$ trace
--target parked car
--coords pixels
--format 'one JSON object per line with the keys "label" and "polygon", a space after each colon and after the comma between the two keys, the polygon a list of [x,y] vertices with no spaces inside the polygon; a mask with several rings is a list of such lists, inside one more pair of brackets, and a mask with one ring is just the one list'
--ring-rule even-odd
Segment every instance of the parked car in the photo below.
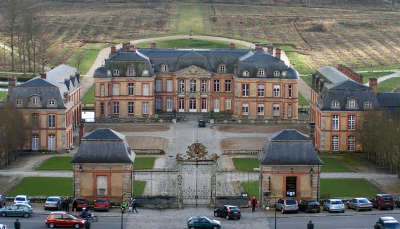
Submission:
{"label": "parked car", "polygon": [[345,212],[345,208],[343,203],[341,199],[329,199],[324,203],[323,208],[323,210],[325,210],[329,212],[339,212],[343,213]]}
{"label": "parked car", "polygon": [[14,204],[26,204],[30,205],[30,201],[26,195],[17,195],[14,199]]}
{"label": "parked car", "polygon": [[220,229],[221,228],[221,224],[220,221],[210,219],[204,216],[200,217],[190,217],[187,222],[187,225],[189,229],[204,228]]}
{"label": "parked car", "polygon": [[84,208],[88,208],[89,205],[87,200],[83,198],[76,198],[75,200],[77,203],[77,210],[80,211]]}
{"label": "parked car", "polygon": [[67,227],[80,228],[84,226],[85,220],[74,216],[63,211],[58,211],[56,212],[51,212],[49,216],[46,218],[45,223],[49,228],[62,227]]}
{"label": "parked car", "polygon": [[45,203],[44,208],[45,210],[50,209],[60,210],[61,208],[61,204],[62,200],[61,197],[57,196],[51,196],[47,198]]}
{"label": "parked car", "polygon": [[393,197],[391,194],[377,194],[375,198],[372,201],[372,203],[374,208],[378,208],[380,210],[385,209],[389,209],[393,210],[394,206],[394,202]]}
{"label": "parked car", "polygon": [[372,204],[368,199],[364,198],[354,198],[348,202],[348,207],[349,209],[353,209],[357,211],[364,210],[372,211]]}
{"label": "parked car", "polygon": [[6,204],[6,199],[4,195],[0,195],[0,208],[4,207]]}
{"label": "parked car", "polygon": [[29,204],[25,204],[22,203],[18,204],[13,204],[16,206],[28,207],[29,208],[32,210],[33,210],[33,207]]}
{"label": "parked car", "polygon": [[94,200],[94,210],[97,211],[108,211],[110,207],[110,202],[108,198],[98,198]]}
{"label": "parked car", "polygon": [[278,210],[282,212],[282,214],[289,212],[293,212],[297,213],[299,209],[297,201],[292,199],[279,199],[275,206],[277,212]]}
{"label": "parked car", "polygon": [[301,211],[313,213],[320,213],[320,203],[314,200],[302,200],[299,204],[299,210]]}
{"label": "parked car", "polygon": [[32,209],[24,205],[19,205],[21,206],[15,205],[10,205],[0,209],[0,215],[4,217],[11,216],[25,217],[26,218],[30,217],[32,214]]}
{"label": "parked car", "polygon": [[384,217],[380,217],[376,223],[375,222],[374,229],[400,229],[400,224],[394,217],[388,216],[382,216]]}
{"label": "parked car", "polygon": [[0,229],[7,229],[7,225],[3,224],[0,224]]}
{"label": "parked car", "polygon": [[220,217],[228,219],[238,219],[238,221],[241,217],[241,212],[239,207],[230,205],[224,205],[223,207],[217,208],[214,211],[214,216],[216,217]]}

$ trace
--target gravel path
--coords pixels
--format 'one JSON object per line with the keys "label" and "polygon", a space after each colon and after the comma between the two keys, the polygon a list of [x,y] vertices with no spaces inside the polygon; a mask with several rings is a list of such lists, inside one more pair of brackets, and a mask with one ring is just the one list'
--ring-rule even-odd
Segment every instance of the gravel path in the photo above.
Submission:
{"label": "gravel path", "polygon": [[[393,78],[399,78],[400,76],[400,71],[398,70],[393,73],[385,76],[383,76],[378,78],[377,81],[378,79],[378,84],[386,80]],[[369,85],[369,84],[368,82],[363,85],[367,86]]]}

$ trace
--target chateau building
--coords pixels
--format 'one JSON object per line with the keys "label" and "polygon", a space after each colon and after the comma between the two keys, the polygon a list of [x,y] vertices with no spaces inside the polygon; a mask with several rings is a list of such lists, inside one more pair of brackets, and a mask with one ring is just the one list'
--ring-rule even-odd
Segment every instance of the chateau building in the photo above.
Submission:
{"label": "chateau building", "polygon": [[356,151],[361,150],[361,146],[357,139],[357,127],[362,122],[364,113],[368,111],[385,109],[386,110],[396,110],[400,109],[400,93],[378,93],[376,78],[369,78],[369,86],[362,85],[362,77],[344,66],[339,65],[338,69],[328,66],[320,68],[313,74],[312,81],[310,111],[310,120],[315,123],[315,134],[314,132],[315,147],[320,151]]}
{"label": "chateau building", "polygon": [[162,112],[224,112],[237,117],[243,117],[265,119],[298,119],[298,97],[297,86],[298,76],[297,71],[280,59],[281,49],[276,49],[274,57],[271,47],[267,53],[258,45],[255,50],[235,49],[233,44],[230,49],[158,49],[154,47],[149,49],[135,49],[134,45],[124,44],[121,50],[117,50],[112,46],[110,57],[105,61],[105,66],[98,68],[94,74],[95,82],[95,108],[96,118],[121,118],[150,116]]}
{"label": "chateau building", "polygon": [[26,122],[30,124],[31,132],[31,136],[28,142],[26,142],[25,149],[36,151],[40,150],[47,151],[56,151],[70,149],[73,144],[73,129],[79,125],[81,114],[80,91],[80,75],[75,68],[65,65],[61,65],[43,74],[17,86],[16,78],[9,81],[9,91],[7,100],[23,113]]}

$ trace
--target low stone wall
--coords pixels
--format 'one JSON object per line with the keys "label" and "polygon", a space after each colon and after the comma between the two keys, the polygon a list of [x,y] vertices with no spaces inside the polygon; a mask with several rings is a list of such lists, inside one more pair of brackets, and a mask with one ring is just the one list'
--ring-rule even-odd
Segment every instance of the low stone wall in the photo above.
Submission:
{"label": "low stone wall", "polygon": [[137,197],[136,198],[136,202],[138,207],[154,209],[163,209],[178,208],[178,198],[174,196],[139,196]]}
{"label": "low stone wall", "polygon": [[249,199],[248,197],[236,196],[220,196],[216,198],[216,207],[219,207],[225,205],[234,205],[242,208],[246,208],[249,207]]}

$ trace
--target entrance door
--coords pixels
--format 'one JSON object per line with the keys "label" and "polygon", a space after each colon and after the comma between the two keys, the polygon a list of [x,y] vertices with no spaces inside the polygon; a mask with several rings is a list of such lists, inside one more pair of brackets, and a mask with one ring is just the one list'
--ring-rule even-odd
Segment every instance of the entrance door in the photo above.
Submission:
{"label": "entrance door", "polygon": [[96,183],[97,185],[96,190],[97,196],[106,196],[107,194],[107,176],[97,176],[96,179],[97,179],[97,183]]}
{"label": "entrance door", "polygon": [[297,177],[286,177],[286,197],[296,197],[297,193]]}
{"label": "entrance door", "polygon": [[39,136],[37,135],[33,135],[32,138],[32,150],[35,151],[39,150]]}

